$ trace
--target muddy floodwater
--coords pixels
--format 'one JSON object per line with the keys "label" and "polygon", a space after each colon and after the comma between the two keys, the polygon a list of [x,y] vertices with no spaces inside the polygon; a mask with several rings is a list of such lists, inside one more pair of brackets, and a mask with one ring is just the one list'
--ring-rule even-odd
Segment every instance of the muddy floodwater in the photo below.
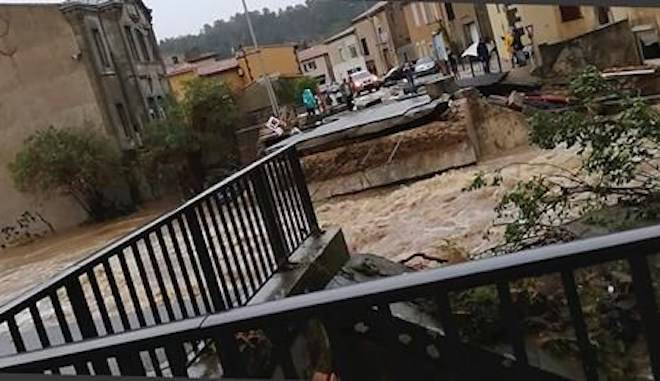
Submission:
{"label": "muddy floodwater", "polygon": [[175,203],[164,201],[147,206],[139,212],[130,216],[100,224],[88,225],[69,230],[24,246],[0,250],[0,306],[25,291],[36,286],[116,239],[128,233],[138,227],[156,218]]}
{"label": "muddy floodwater", "polygon": [[[547,162],[571,168],[576,166],[577,160],[573,154],[564,150],[540,151],[528,149],[468,168],[453,170],[424,180],[316,202],[316,209],[323,226],[336,225],[343,228],[351,253],[369,253],[395,260],[400,260],[417,253],[452,260],[460,260],[472,253],[482,251],[498,243],[497,236],[486,239],[484,233],[492,223],[494,216],[493,209],[503,193],[518,181],[552,169],[541,166],[515,165],[521,163],[539,164]],[[117,238],[154,219],[175,204],[170,202],[152,205],[137,214],[103,224],[83,226],[25,246],[0,251],[0,304],[43,282]],[[488,171],[506,166],[503,172],[505,182],[501,188],[487,188],[467,193],[461,191],[479,171]]]}
{"label": "muddy floodwater", "polygon": [[[526,148],[507,156],[485,161],[475,166],[449,171],[424,180],[317,202],[316,209],[322,225],[337,225],[343,228],[351,253],[374,254],[398,261],[419,253],[455,262],[463,261],[469,256],[486,250],[501,243],[502,236],[496,233],[487,238],[485,234],[495,218],[494,209],[501,197],[519,181],[529,179],[541,173],[556,172],[554,168],[539,164],[549,163],[567,168],[576,168],[579,163],[578,158],[571,152],[565,150],[543,151]],[[488,172],[504,167],[503,173],[504,181],[501,187],[488,187],[472,192],[461,192],[480,171]],[[518,165],[526,163],[533,165]]]}

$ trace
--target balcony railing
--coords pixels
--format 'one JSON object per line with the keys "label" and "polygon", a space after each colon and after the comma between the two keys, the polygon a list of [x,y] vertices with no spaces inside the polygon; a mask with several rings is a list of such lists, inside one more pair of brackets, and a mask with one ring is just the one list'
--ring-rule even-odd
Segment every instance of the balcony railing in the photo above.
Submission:
{"label": "balcony railing", "polygon": [[0,308],[0,352],[4,355],[26,352],[139,329],[211,314],[245,305],[299,246],[307,238],[319,230],[296,150],[288,146],[251,165],[147,225],[102,249],[53,279]]}
{"label": "balcony railing", "polygon": [[[240,376],[244,371],[239,353],[222,348],[235,348],[236,333],[253,330],[280,333],[308,319],[317,319],[324,322],[332,346],[334,370],[345,380],[365,379],[355,375],[355,365],[364,360],[352,358],[354,349],[346,346],[346,337],[362,335],[391,344],[401,344],[402,329],[409,326],[391,312],[397,303],[426,298],[434,300],[439,308],[439,318],[442,328],[441,334],[410,336],[401,345],[401,349],[433,362],[456,379],[464,380],[507,379],[565,379],[546,370],[538,369],[530,360],[521,316],[512,300],[510,288],[513,281],[559,274],[570,314],[576,342],[580,352],[585,380],[599,379],[596,355],[588,333],[575,276],[577,270],[619,261],[627,262],[646,343],[653,376],[660,380],[660,335],[657,305],[648,259],[660,251],[660,225],[566,244],[545,247],[509,255],[466,263],[430,271],[398,276],[338,289],[313,293],[264,304],[238,308],[209,316],[161,325],[131,332],[0,359],[0,371],[27,373],[57,373],[186,376],[191,352],[203,343],[213,342],[221,355],[219,360],[225,375]],[[497,286],[502,320],[507,328],[510,353],[477,352],[461,339],[450,294],[482,286]],[[439,352],[434,356],[431,346]]]}

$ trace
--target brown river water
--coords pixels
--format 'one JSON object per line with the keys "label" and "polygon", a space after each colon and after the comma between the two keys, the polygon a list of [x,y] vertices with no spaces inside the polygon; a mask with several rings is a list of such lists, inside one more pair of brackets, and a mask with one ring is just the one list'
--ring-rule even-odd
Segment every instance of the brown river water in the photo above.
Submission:
{"label": "brown river water", "polygon": [[[527,149],[471,167],[449,171],[424,180],[364,192],[357,194],[316,202],[317,213],[322,226],[336,225],[343,228],[351,253],[369,253],[395,260],[400,260],[416,253],[424,253],[430,256],[456,261],[463,260],[472,254],[498,244],[498,237],[487,239],[483,234],[493,222],[495,205],[504,192],[518,180],[527,179],[550,168],[541,166],[521,166],[514,163],[551,163],[571,168],[578,164],[573,153],[561,150],[541,152]],[[121,236],[154,219],[173,206],[174,202],[161,202],[147,207],[132,216],[101,224],[82,226],[24,246],[0,251],[0,305],[43,282]],[[479,171],[489,171],[507,166],[503,173],[505,181],[501,188],[487,188],[467,193],[461,191]],[[45,320],[50,320],[52,314],[46,314]],[[101,279],[101,288],[107,285]]]}

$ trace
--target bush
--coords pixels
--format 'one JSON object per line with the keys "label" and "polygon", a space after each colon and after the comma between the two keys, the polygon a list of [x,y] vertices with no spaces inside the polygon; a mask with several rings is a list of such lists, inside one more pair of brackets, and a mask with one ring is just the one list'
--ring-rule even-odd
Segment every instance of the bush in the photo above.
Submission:
{"label": "bush", "polygon": [[303,105],[302,94],[305,89],[310,88],[315,94],[318,90],[318,82],[315,78],[307,77],[302,77],[296,79],[280,80],[277,89],[277,94],[279,102],[283,105]]}
{"label": "bush", "polygon": [[180,102],[170,99],[166,108],[166,118],[152,123],[146,127],[144,139],[145,149],[140,156],[147,169],[154,173],[173,167],[176,171],[180,189],[186,198],[203,191],[206,174],[205,168],[209,166],[222,168],[223,172],[230,173],[238,167],[238,150],[234,127],[237,117],[237,111],[231,91],[223,83],[214,80],[197,78],[187,82],[184,88],[184,99]]}
{"label": "bush", "polygon": [[122,172],[120,154],[113,144],[105,138],[98,135],[89,129],[78,129],[72,128],[56,129],[52,127],[37,132],[26,140],[25,145],[8,166],[15,185],[22,192],[50,194],[54,191],[74,198],[93,219],[100,220],[108,216],[111,205],[105,198],[102,191],[104,187],[112,182]]}
{"label": "bush", "polygon": [[[606,81],[595,67],[588,67],[570,82],[572,108],[560,113],[537,113],[530,120],[530,140],[542,149],[573,148],[582,162],[577,169],[570,169],[547,163],[553,171],[519,183],[505,194],[498,205],[496,225],[504,225],[505,244],[492,249],[489,254],[497,255],[558,242],[572,241],[581,237],[582,226],[595,228],[599,231],[615,231],[657,222],[660,211],[660,114],[642,99],[614,82]],[[599,365],[610,380],[646,378],[648,366],[637,352],[641,342],[641,319],[637,311],[632,281],[626,262],[611,262],[604,265],[582,269],[576,273],[583,312],[587,323],[591,342],[598,356]],[[534,329],[543,333],[542,345],[554,352],[574,357],[578,352],[570,331],[570,317],[566,307],[556,301],[565,302],[561,284],[556,277],[547,277],[522,287],[522,294],[543,295],[535,303],[543,313],[533,316]],[[481,172],[465,190],[502,185],[502,175],[499,169],[489,176]],[[523,309],[531,309],[530,300],[521,297]],[[559,314],[552,312],[558,309],[565,312]],[[605,100],[616,101],[607,106]]]}

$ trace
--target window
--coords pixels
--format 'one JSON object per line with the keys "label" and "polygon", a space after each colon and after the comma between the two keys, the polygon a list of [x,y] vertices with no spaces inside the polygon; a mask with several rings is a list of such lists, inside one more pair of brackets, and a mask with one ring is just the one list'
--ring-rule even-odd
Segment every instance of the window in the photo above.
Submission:
{"label": "window", "polygon": [[479,41],[480,37],[480,36],[477,24],[475,22],[471,22],[467,24],[463,25],[465,37],[468,46],[473,44],[474,43]]}
{"label": "window", "polygon": [[370,53],[368,45],[366,38],[362,38],[361,40],[362,50],[364,55],[366,56],[370,55]]}
{"label": "window", "polygon": [[582,14],[579,6],[559,6],[559,9],[561,17],[562,22],[566,22],[576,20],[582,18]]}
{"label": "window", "polygon": [[425,25],[429,23],[428,17],[426,11],[426,4],[424,3],[417,3],[418,7],[419,6],[422,18],[422,20]]}
{"label": "window", "polygon": [[452,3],[447,2],[446,4],[445,2],[445,8],[447,15],[448,20],[451,21],[455,19],[455,14]]}
{"label": "window", "polygon": [[316,70],[317,68],[316,62],[314,61],[307,63],[303,65],[305,73],[306,72],[308,72],[312,70]]}
{"label": "window", "polygon": [[596,13],[599,25],[609,24],[610,20],[610,16],[609,15],[610,11],[609,7],[596,7]]}
{"label": "window", "polygon": [[102,66],[106,68],[110,67],[110,63],[107,51],[100,32],[99,29],[94,28],[92,31],[93,38],[98,55]]}
{"label": "window", "polygon": [[319,85],[325,85],[327,80],[326,79],[326,75],[321,75],[316,77],[315,78]]}
{"label": "window", "polygon": [[120,121],[122,130],[124,133],[125,137],[130,137],[129,126],[129,122],[125,107],[122,103],[116,103],[115,105],[117,113],[118,116]]}
{"label": "window", "polygon": [[153,93],[154,91],[154,82],[152,78],[151,77],[147,77],[146,79],[147,83],[147,86],[149,90],[149,93]]}
{"label": "window", "polygon": [[429,4],[432,8],[433,9],[434,21],[440,21],[441,19],[438,7],[440,5],[433,3],[435,4]]}
{"label": "window", "polygon": [[352,58],[356,58],[358,57],[358,53],[357,49],[355,45],[351,45],[350,47],[349,45],[350,57]]}
{"label": "window", "polygon": [[161,120],[166,118],[165,107],[165,102],[163,97],[159,95],[159,96],[156,97],[157,101],[158,109]]}
{"label": "window", "polygon": [[159,108],[155,98],[153,97],[148,97],[147,100],[149,110],[149,115],[151,120],[155,120],[159,118],[160,113],[159,112]]}
{"label": "window", "polygon": [[341,62],[345,61],[344,49],[340,47],[338,50],[339,58]]}
{"label": "window", "polygon": [[143,60],[146,61],[151,61],[151,57],[150,52],[147,46],[147,42],[145,36],[141,31],[137,30],[135,30],[135,32],[137,36],[137,40],[139,44]]}
{"label": "window", "polygon": [[150,49],[152,59],[154,60],[159,56],[157,46],[157,44],[152,44],[149,42],[153,41],[157,41],[157,40],[153,32],[153,30],[149,29],[146,33],[146,35],[148,39],[147,44],[151,47],[151,51]]}
{"label": "window", "polygon": [[132,32],[132,30],[129,26],[125,26],[124,28],[125,30],[126,38],[128,42],[129,48],[133,57],[135,60],[139,60],[139,57],[134,36]]}
{"label": "window", "polygon": [[417,7],[417,3],[412,3],[411,5],[413,16],[414,22],[416,26],[419,26],[420,24],[420,18]]}

